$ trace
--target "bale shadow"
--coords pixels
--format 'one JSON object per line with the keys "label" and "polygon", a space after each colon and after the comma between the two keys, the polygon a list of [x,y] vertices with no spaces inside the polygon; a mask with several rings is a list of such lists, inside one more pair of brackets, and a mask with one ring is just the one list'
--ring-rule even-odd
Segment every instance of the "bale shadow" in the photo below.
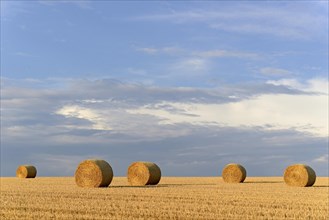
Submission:
{"label": "bale shadow", "polygon": [[219,185],[217,184],[207,184],[201,183],[191,184],[188,183],[184,184],[161,184],[161,185],[169,187],[170,186],[191,186],[206,185]]}
{"label": "bale shadow", "polygon": [[120,186],[109,186],[109,188],[153,188],[170,187],[174,187],[187,186],[191,186],[195,185],[193,186],[204,185],[219,185],[217,184],[201,184],[203,183],[197,184],[190,184],[186,183],[188,184],[162,184],[154,185],[138,186],[132,186],[128,185]]}
{"label": "bale shadow", "polygon": [[329,185],[319,185],[317,186],[310,186],[312,187],[316,187],[325,188],[329,188]]}
{"label": "bale shadow", "polygon": [[143,188],[145,189],[150,188],[148,189],[152,188],[167,187],[169,186],[159,185],[154,185],[138,186],[133,186],[125,185],[123,186],[110,186],[107,188]]}
{"label": "bale shadow", "polygon": [[249,184],[262,183],[284,183],[284,181],[244,181],[246,182],[242,182],[245,183]]}

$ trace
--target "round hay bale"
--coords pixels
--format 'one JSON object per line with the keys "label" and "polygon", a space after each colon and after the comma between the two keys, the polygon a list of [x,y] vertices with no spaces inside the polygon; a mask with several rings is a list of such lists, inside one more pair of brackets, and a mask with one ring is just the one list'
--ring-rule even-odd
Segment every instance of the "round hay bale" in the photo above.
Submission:
{"label": "round hay bale", "polygon": [[16,172],[16,176],[20,178],[35,178],[37,173],[37,172],[36,168],[32,165],[21,165],[17,168]]}
{"label": "round hay bale", "polygon": [[139,162],[134,162],[128,167],[127,176],[129,184],[133,186],[137,186],[154,185],[158,184],[161,178],[161,171],[159,167],[154,163],[150,162],[146,162],[138,161]]}
{"label": "round hay bale", "polygon": [[82,161],[78,166],[75,173],[75,181],[78,186],[83,187],[107,187],[111,182],[113,178],[113,171],[111,167],[107,162],[103,160],[93,159],[87,159],[89,160]]}
{"label": "round hay bale", "polygon": [[241,183],[245,180],[246,176],[246,170],[243,166],[239,164],[231,163],[232,164],[227,164],[222,171],[222,177],[225,182],[230,183]]}
{"label": "round hay bale", "polygon": [[311,186],[315,183],[316,179],[316,174],[314,170],[310,167],[304,164],[295,164],[287,167],[284,173],[284,180],[286,184],[290,186],[305,187]]}

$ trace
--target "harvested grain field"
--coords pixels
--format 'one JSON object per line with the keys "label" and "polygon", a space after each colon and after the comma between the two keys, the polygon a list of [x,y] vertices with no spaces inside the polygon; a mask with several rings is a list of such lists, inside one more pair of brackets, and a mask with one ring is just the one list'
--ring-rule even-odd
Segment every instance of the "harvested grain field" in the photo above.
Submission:
{"label": "harvested grain field", "polygon": [[147,186],[139,187],[129,186],[125,177],[114,177],[111,185],[107,188],[81,188],[76,185],[73,177],[38,177],[34,179],[26,179],[1,177],[1,219],[139,219],[286,219],[328,219],[329,213],[329,177],[318,177],[313,187],[292,187],[285,184],[282,177],[247,177],[243,184],[227,184],[219,177],[162,177],[158,186]]}

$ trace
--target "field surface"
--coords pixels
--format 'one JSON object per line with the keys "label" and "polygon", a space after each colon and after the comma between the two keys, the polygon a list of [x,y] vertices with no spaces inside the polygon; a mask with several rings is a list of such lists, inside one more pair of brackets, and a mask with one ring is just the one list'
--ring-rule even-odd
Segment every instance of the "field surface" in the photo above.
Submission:
{"label": "field surface", "polygon": [[72,177],[38,177],[34,179],[22,179],[11,177],[1,177],[1,214],[0,219],[114,219],[318,219],[329,219],[329,177],[318,177],[314,186],[303,188],[287,186],[283,181],[282,177],[248,177],[243,184],[227,184],[219,177],[163,177],[158,186],[140,187],[129,187],[126,178],[115,176],[109,188],[81,188],[77,187]]}

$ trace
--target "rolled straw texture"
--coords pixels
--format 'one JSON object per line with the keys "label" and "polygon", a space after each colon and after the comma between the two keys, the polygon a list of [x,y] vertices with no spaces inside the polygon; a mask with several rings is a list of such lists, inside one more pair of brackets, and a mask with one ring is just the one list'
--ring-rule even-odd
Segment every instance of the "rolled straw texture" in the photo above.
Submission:
{"label": "rolled straw texture", "polygon": [[159,167],[154,163],[150,162],[138,161],[139,162],[134,162],[128,167],[127,176],[129,184],[133,186],[137,186],[154,185],[158,184],[161,178],[161,171]]}
{"label": "rolled straw texture", "polygon": [[246,170],[242,165],[234,163],[230,163],[225,166],[222,171],[222,177],[225,182],[230,183],[241,183],[245,180],[246,176],[247,175]]}
{"label": "rolled straw texture", "polygon": [[75,173],[75,181],[78,186],[83,187],[107,187],[111,182],[113,178],[113,171],[110,165],[110,164],[103,160],[95,159],[87,159],[89,160],[82,161],[78,166]]}
{"label": "rolled straw texture", "polygon": [[20,178],[35,178],[37,174],[37,172],[36,167],[35,167],[32,165],[21,165],[17,168],[16,172],[16,176]]}
{"label": "rolled straw texture", "polygon": [[310,167],[308,165],[302,164],[295,164],[287,167],[284,173],[284,180],[287,185],[291,186],[302,187],[306,187],[311,186],[315,183],[316,179],[316,174],[314,170]]}

